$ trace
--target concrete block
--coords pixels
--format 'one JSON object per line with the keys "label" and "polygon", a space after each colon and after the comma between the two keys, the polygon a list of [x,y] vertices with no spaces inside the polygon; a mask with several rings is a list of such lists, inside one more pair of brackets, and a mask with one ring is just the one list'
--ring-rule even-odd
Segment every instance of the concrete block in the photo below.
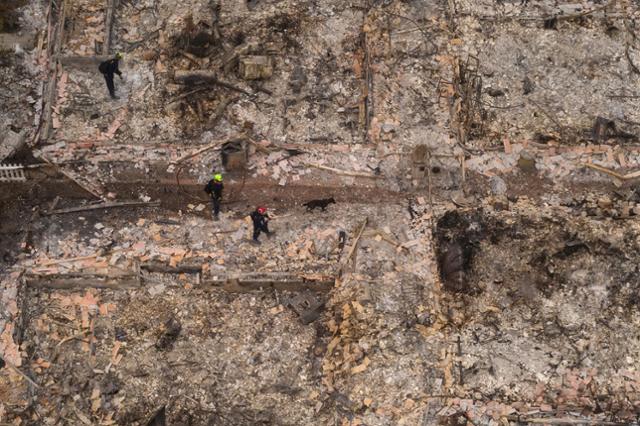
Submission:
{"label": "concrete block", "polygon": [[239,71],[242,78],[246,80],[253,80],[266,79],[271,77],[273,73],[273,62],[271,57],[267,56],[242,56],[239,61]]}
{"label": "concrete block", "polygon": [[0,161],[1,161],[17,153],[25,143],[26,132],[17,133],[9,129],[6,129],[2,132],[0,132]]}

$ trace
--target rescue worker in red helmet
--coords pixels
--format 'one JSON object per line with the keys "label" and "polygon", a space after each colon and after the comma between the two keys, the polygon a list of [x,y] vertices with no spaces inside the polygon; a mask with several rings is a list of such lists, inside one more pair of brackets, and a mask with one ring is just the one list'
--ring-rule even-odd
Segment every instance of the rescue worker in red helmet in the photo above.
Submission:
{"label": "rescue worker in red helmet", "polygon": [[266,207],[259,206],[250,214],[253,224],[253,242],[257,244],[261,244],[258,238],[261,232],[265,232],[269,238],[272,235],[268,228],[268,224],[269,218]]}

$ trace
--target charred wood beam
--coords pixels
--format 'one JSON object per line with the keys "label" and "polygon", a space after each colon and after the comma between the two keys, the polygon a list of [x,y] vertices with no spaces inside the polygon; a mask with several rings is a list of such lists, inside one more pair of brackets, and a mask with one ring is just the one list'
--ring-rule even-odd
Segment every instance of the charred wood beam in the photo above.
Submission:
{"label": "charred wood beam", "polygon": [[187,273],[191,274],[202,273],[202,264],[183,264],[174,266],[161,262],[148,262],[146,263],[140,264],[140,269],[145,271],[162,273],[175,274]]}
{"label": "charred wood beam", "polygon": [[60,275],[56,275],[52,277],[34,275],[28,276],[24,277],[26,283],[29,287],[38,288],[63,289],[96,288],[115,289],[127,289],[140,287],[140,281],[136,276],[131,275],[116,277],[110,277],[95,275],[90,275],[81,277],[75,276],[66,277]]}
{"label": "charred wood beam", "polygon": [[347,266],[351,261],[352,257],[354,257],[357,250],[360,239],[361,238],[368,223],[368,218],[365,218],[359,229],[353,242],[352,243],[348,253],[344,259],[340,263],[338,270],[338,275],[342,276],[345,271]]}
{"label": "charred wood beam", "polygon": [[215,149],[221,146],[225,143],[233,139],[230,138],[225,138],[227,139],[218,140],[204,147],[198,149],[182,156],[176,160],[171,162],[171,164],[179,164],[183,162],[188,159],[192,158],[205,152],[210,150]]}
{"label": "charred wood beam", "polygon": [[[303,291],[328,292],[334,287],[335,277],[331,275],[319,274],[300,274],[271,272],[269,273],[251,273],[219,276],[198,280],[198,286],[205,288],[219,288],[232,293],[242,293],[255,291],[272,290],[298,292]],[[24,279],[27,286],[35,288],[66,289],[92,288],[123,289],[139,288],[144,285],[144,280],[139,273],[131,273],[113,268],[113,272],[108,274],[99,274],[76,272],[65,274],[37,274],[33,273],[25,274]],[[173,266],[156,261],[140,265],[140,270],[145,270],[150,272],[174,274],[181,273],[193,273],[201,275],[202,265],[188,264]]]}
{"label": "charred wood beam", "polygon": [[206,125],[210,128],[214,128],[217,124],[220,119],[224,116],[226,110],[232,103],[236,102],[239,98],[238,96],[232,96],[228,97],[224,97],[216,107],[214,113],[210,117]]}
{"label": "charred wood beam", "polygon": [[54,33],[53,43],[50,43],[52,40],[47,41],[53,46],[52,54],[49,58],[49,71],[50,77],[46,92],[42,122],[42,132],[40,136],[40,140],[44,141],[48,140],[51,131],[53,106],[55,100],[58,75],[58,63],[57,59],[62,49],[67,8],[67,2],[63,0],[58,13],[58,21]]}
{"label": "charred wood beam", "polygon": [[110,56],[103,55],[95,56],[64,55],[66,56],[61,55],[56,57],[58,61],[64,68],[75,68],[86,69],[92,67],[97,67],[102,62],[110,58]]}
{"label": "charred wood beam", "polygon": [[223,87],[250,96],[255,96],[255,94],[244,89],[218,79],[215,72],[207,70],[177,70],[174,74],[174,82],[181,84],[188,85],[205,84]]}
{"label": "charred wood beam", "polygon": [[203,285],[209,287],[220,288],[233,293],[243,293],[255,291],[271,289],[275,290],[296,292],[303,291],[311,291],[328,292],[334,285],[336,279],[332,276],[321,276],[315,277],[300,275],[295,275],[283,276],[278,274],[272,275],[266,273],[263,277],[227,277],[216,279],[207,279],[203,280]]}
{"label": "charred wood beam", "polygon": [[137,201],[127,201],[123,202],[109,202],[85,206],[76,207],[56,210],[46,213],[46,215],[50,215],[71,213],[92,210],[108,209],[112,208],[133,207],[156,207],[160,205],[160,201],[147,202]]}
{"label": "charred wood beam", "polygon": [[113,16],[116,0],[106,0],[107,3],[106,8],[105,27],[105,31],[104,42],[102,48],[102,55],[110,55],[111,39],[111,32],[113,21]]}

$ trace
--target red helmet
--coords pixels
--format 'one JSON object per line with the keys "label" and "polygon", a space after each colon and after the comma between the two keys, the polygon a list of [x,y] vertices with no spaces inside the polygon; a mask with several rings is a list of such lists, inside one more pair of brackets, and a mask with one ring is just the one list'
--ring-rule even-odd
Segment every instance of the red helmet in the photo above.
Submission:
{"label": "red helmet", "polygon": [[257,207],[257,212],[260,214],[265,214],[267,212],[267,208],[265,207]]}

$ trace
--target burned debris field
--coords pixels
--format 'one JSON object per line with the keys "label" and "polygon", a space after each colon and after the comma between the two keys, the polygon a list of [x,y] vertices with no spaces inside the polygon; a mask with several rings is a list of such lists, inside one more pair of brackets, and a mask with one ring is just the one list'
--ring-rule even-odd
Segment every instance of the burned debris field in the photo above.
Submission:
{"label": "burned debris field", "polygon": [[19,0],[0,3],[0,425],[497,425],[559,424],[638,425],[640,396],[640,10],[638,1],[343,0]]}

